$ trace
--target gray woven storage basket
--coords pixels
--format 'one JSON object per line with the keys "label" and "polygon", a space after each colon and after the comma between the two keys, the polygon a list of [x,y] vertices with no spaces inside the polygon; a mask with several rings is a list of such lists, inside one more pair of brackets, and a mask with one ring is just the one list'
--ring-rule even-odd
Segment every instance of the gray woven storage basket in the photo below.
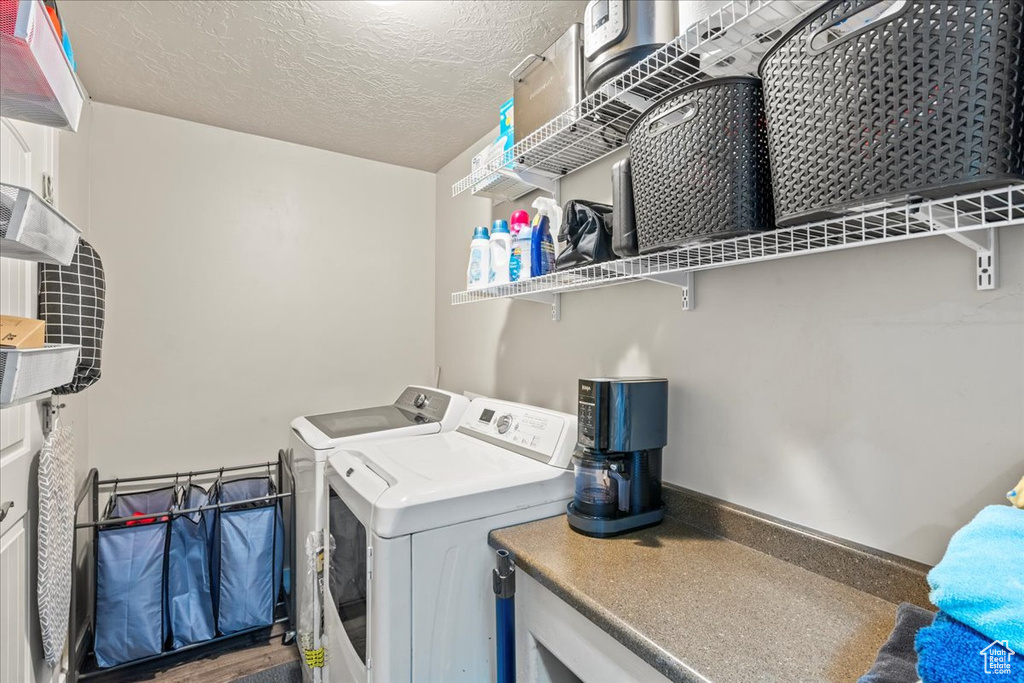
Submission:
{"label": "gray woven storage basket", "polygon": [[655,105],[636,121],[628,136],[631,158],[638,245],[642,254],[692,242],[723,238],[774,228],[766,135],[759,80],[751,77],[729,77],[705,81],[687,88]]}
{"label": "gray woven storage basket", "polygon": [[906,0],[904,4],[866,0],[833,0],[803,21],[767,53],[760,66],[768,121],[776,216],[782,225],[828,218],[867,202],[913,195],[935,198],[996,186],[1024,178],[1024,4],[1019,0]]}

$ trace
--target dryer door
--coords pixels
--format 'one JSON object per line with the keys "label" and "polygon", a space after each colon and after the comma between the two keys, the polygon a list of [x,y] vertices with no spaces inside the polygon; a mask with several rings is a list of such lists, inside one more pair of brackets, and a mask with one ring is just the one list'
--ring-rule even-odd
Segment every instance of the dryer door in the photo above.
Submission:
{"label": "dryer door", "polygon": [[348,677],[332,670],[331,680],[367,681],[368,639],[368,609],[372,588],[370,580],[372,565],[368,531],[374,501],[388,488],[388,482],[369,468],[356,452],[342,451],[332,456],[327,469],[328,491],[328,530],[331,540],[325,564],[324,593],[327,658],[332,668],[337,667],[347,671]]}

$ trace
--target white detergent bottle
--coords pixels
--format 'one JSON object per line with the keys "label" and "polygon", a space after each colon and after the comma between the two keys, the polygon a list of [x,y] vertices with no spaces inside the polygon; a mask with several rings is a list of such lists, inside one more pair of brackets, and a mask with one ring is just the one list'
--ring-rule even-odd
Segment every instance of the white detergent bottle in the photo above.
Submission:
{"label": "white detergent bottle", "polygon": [[489,285],[506,284],[510,282],[510,263],[512,248],[512,240],[507,221],[502,220],[495,220],[493,226],[490,237],[490,270]]}
{"label": "white detergent bottle", "polygon": [[469,264],[467,270],[467,289],[471,290],[486,287],[489,276],[489,249],[490,251],[488,228],[480,226],[474,229],[470,252]]}

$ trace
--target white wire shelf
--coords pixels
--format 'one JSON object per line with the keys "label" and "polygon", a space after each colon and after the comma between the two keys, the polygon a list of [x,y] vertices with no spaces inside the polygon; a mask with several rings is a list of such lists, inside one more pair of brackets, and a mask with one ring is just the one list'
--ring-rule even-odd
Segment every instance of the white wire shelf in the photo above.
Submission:
{"label": "white wire shelf", "polygon": [[73,131],[77,129],[85,98],[81,85],[64,51],[60,37],[50,20],[44,4],[39,0],[19,0],[15,2],[4,2],[0,9],[0,115],[52,127]]}
{"label": "white wire shelf", "polygon": [[536,189],[534,186],[514,176],[496,174],[490,178],[477,184],[472,193],[475,196],[505,201],[513,201]]}
{"label": "white wire shelf", "polygon": [[0,349],[0,406],[7,407],[33,399],[38,395],[68,383],[73,379],[75,369],[81,349],[81,345],[55,344],[47,344],[43,347],[32,349],[20,349],[6,348]]}
{"label": "white wire shelf", "polygon": [[489,178],[477,184],[474,188],[472,194],[479,197],[485,197],[500,201],[513,201],[539,188],[552,192],[556,191],[556,180],[547,174],[523,170],[502,168],[497,171]]}
{"label": "white wire shelf", "polygon": [[80,230],[45,200],[30,189],[6,183],[0,183],[0,256],[4,257],[66,266],[70,264],[80,240]]}
{"label": "white wire shelf", "polygon": [[534,171],[557,178],[580,168],[622,147],[632,124],[654,103],[702,80],[722,76],[754,73],[761,56],[777,39],[820,4],[817,0],[735,0],[692,26],[674,40],[543,126],[505,152],[489,159],[452,186],[452,197],[472,189],[473,195],[507,199],[508,194],[494,191],[495,172],[513,163],[517,172]]}
{"label": "white wire shelf", "polygon": [[[678,276],[702,270],[946,234],[967,245],[978,253],[977,273],[979,290],[995,288],[995,228],[1006,226],[1024,226],[1024,182],[1006,187],[934,200],[914,200],[900,206],[887,206],[855,213],[842,217],[717,241],[691,244],[670,250],[571,269],[511,283],[452,293],[451,304],[456,305],[503,298],[525,298],[558,305],[551,295],[642,280],[652,280],[676,284],[684,288],[684,309],[691,306],[687,285],[691,282]],[[987,240],[973,239],[970,234],[987,230]]]}

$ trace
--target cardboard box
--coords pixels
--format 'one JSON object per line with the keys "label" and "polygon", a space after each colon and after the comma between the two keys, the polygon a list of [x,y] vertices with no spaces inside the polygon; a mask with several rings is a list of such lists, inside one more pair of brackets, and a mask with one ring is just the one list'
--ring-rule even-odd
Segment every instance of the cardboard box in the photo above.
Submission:
{"label": "cardboard box", "polygon": [[45,321],[23,318],[12,316],[0,315],[0,348],[32,349],[44,347],[45,338]]}
{"label": "cardboard box", "polygon": [[[502,104],[499,110],[499,134],[495,144],[496,147],[500,146],[501,153],[510,152],[514,146],[514,99],[511,98]],[[513,168],[513,164],[509,163],[505,167],[510,169]]]}
{"label": "cardboard box", "polygon": [[510,98],[499,107],[499,137],[505,136],[512,141],[514,137],[514,98]]}

